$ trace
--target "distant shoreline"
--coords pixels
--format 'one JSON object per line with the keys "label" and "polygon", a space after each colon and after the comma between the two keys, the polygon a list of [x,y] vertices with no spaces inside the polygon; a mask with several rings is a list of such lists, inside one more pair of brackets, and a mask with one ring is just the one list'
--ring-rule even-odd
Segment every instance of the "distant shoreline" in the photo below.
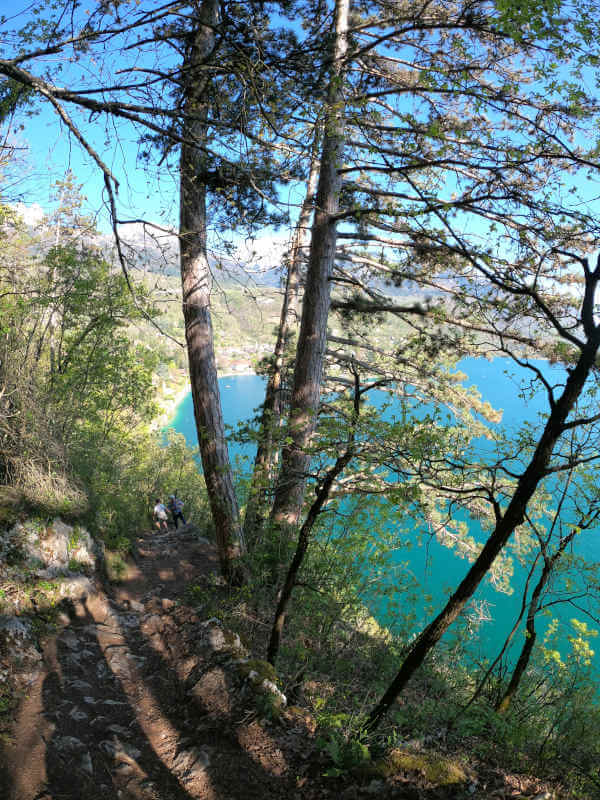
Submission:
{"label": "distant shoreline", "polygon": [[247,369],[233,372],[226,372],[222,373],[218,370],[218,379],[234,377],[241,376],[256,376],[256,372],[252,368],[248,367]]}
{"label": "distant shoreline", "polygon": [[[160,402],[161,408],[161,413],[156,417],[155,425],[158,430],[169,426],[173,420],[179,407],[186,397],[191,391],[189,379],[186,375],[186,380],[184,385],[167,398],[161,398]],[[217,371],[218,380],[243,376],[256,376],[256,372],[249,366],[246,369],[233,372],[223,372]]]}

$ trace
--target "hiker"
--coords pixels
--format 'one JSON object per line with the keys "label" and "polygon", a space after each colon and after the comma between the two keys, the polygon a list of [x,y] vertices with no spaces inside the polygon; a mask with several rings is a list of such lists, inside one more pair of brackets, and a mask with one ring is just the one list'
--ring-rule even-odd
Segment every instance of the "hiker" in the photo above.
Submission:
{"label": "hiker", "polygon": [[186,522],[182,512],[184,505],[184,503],[174,495],[169,496],[168,508],[172,515],[172,519],[176,529],[178,528],[179,520],[181,521],[184,526]]}
{"label": "hiker", "polygon": [[156,523],[156,526],[159,531],[161,530],[168,531],[168,519],[167,510],[165,506],[158,497],[156,498],[154,507],[153,512],[153,517]]}

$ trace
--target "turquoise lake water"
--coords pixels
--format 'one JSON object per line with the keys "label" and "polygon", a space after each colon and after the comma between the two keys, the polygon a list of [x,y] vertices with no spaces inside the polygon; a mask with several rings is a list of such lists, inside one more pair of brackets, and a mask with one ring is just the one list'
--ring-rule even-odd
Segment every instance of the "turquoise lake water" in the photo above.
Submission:
{"label": "turquoise lake water", "polygon": [[[467,375],[466,385],[476,385],[484,399],[503,412],[502,426],[515,432],[525,420],[535,424],[546,407],[546,398],[542,393],[524,401],[517,380],[511,376],[512,366],[508,359],[487,360],[469,358],[459,362],[459,370]],[[399,562],[408,563],[408,568],[420,585],[422,596],[432,598],[425,601],[417,600],[416,611],[422,622],[429,621],[432,607],[437,613],[449,592],[455,588],[469,568],[469,563],[431,537],[425,537],[421,546],[414,546],[409,550],[401,548],[396,556]],[[517,565],[511,584],[514,590],[512,595],[497,591],[487,582],[483,582],[474,599],[478,602],[484,601],[491,619],[480,626],[473,638],[473,653],[480,651],[490,657],[494,657],[512,626],[521,608],[521,592],[525,579],[524,570]],[[232,426],[251,418],[264,398],[264,378],[252,375],[224,377],[219,381],[224,418],[227,425]],[[177,410],[171,424],[174,429],[184,434],[189,444],[195,447],[197,443],[191,394],[188,394]],[[577,550],[591,559],[600,559],[600,532],[586,533]],[[250,465],[254,455],[254,447],[230,443],[230,457],[242,469],[244,464]],[[570,632],[568,621],[573,617],[584,620],[585,616],[566,606],[555,606],[551,611],[565,623],[564,639]],[[543,364],[544,374],[555,383],[561,383],[564,375],[563,368]],[[371,601],[371,611],[382,623],[389,624],[393,621],[386,616],[384,605]],[[600,670],[600,652],[594,658],[596,667]],[[600,641],[595,650],[600,651]]]}

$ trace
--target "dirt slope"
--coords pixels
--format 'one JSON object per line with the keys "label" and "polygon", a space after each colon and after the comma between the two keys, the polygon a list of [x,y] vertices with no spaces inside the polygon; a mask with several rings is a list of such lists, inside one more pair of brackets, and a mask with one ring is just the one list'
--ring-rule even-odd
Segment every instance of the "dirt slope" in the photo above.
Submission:
{"label": "dirt slope", "polygon": [[[109,597],[102,594],[74,603],[60,633],[45,643],[43,672],[19,711],[12,742],[3,747],[4,774],[0,797],[10,800],[40,800],[129,798],[171,800],[187,798],[279,798],[295,796],[296,776],[290,769],[281,746],[248,714],[240,721],[236,691],[218,663],[232,656],[216,622],[203,623],[190,609],[173,602],[188,582],[216,568],[214,550],[186,531],[164,535],[149,533],[138,542],[138,555],[124,583]],[[293,728],[282,731],[282,739],[295,735]]]}

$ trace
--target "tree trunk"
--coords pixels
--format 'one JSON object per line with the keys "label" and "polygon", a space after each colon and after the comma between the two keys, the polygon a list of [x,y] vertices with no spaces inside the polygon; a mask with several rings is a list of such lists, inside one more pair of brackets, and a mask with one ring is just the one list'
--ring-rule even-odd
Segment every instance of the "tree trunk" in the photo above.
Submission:
{"label": "tree trunk", "polygon": [[[563,392],[552,408],[547,422],[528,467],[521,476],[514,494],[503,516],[465,577],[442,611],[421,633],[411,647],[398,673],[378,704],[368,717],[367,728],[374,730],[430,652],[457,617],[473,594],[514,531],[523,521],[527,505],[544,475],[557,441],[563,431],[563,425],[581,393],[596,358],[598,347],[598,335],[596,330],[582,350],[576,366],[571,370]],[[593,293],[587,287],[586,298],[593,304]],[[594,272],[594,286],[598,277]]]}
{"label": "tree trunk", "polygon": [[185,328],[194,411],[203,469],[215,531],[221,572],[228,581],[238,572],[235,568],[234,544],[242,542],[237,499],[235,493],[224,428],[218,383],[210,311],[211,278],[207,252],[206,190],[202,177],[207,168],[206,158],[201,147],[206,140],[206,130],[202,118],[205,108],[205,81],[195,68],[211,57],[215,44],[214,28],[219,23],[219,3],[215,0],[204,0],[199,13],[199,24],[189,45],[184,64],[183,74],[189,76],[184,88],[186,119],[183,137],[186,141],[181,150],[180,207],[180,252]]}
{"label": "tree trunk", "polygon": [[306,193],[300,212],[290,253],[279,326],[272,367],[266,389],[261,419],[260,434],[244,523],[244,537],[248,545],[257,540],[264,521],[265,501],[266,488],[271,478],[274,460],[274,433],[280,426],[283,413],[282,390],[283,366],[288,336],[298,312],[298,300],[302,254],[307,245],[310,233],[309,224],[314,202],[314,196],[317,183],[319,162],[317,155],[318,151],[319,133],[316,126],[314,137]]}
{"label": "tree trunk", "polygon": [[353,367],[354,383],[354,399],[353,412],[350,433],[345,451],[337,458],[334,464],[327,472],[318,490],[316,499],[312,504],[301,528],[295,553],[287,572],[283,587],[280,594],[267,652],[267,660],[274,665],[278,652],[286,616],[287,608],[301,566],[308,547],[311,533],[318,516],[329,498],[332,487],[335,481],[354,457],[356,436],[356,429],[360,412],[360,385],[358,372]]}
{"label": "tree trunk", "polygon": [[288,532],[298,524],[303,504],[306,478],[309,470],[311,457],[308,448],[315,429],[320,401],[321,382],[326,346],[327,322],[330,303],[330,278],[334,263],[336,244],[336,216],[339,209],[341,177],[338,171],[342,157],[344,142],[344,99],[342,89],[345,66],[343,62],[347,49],[347,39],[349,0],[336,0],[335,13],[335,26],[331,69],[324,123],[324,137],[302,313],[301,326],[298,340],[290,416],[290,443],[283,451],[281,468],[271,518],[277,528]]}

